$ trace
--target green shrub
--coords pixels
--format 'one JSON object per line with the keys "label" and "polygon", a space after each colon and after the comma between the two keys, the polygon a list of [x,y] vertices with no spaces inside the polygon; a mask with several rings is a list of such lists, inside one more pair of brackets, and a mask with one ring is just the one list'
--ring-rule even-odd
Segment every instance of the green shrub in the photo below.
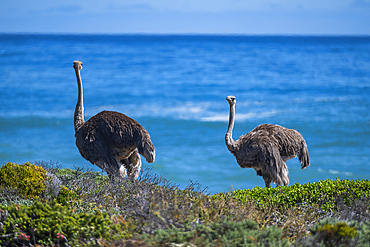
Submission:
{"label": "green shrub", "polygon": [[208,225],[189,223],[183,228],[173,228],[165,230],[159,230],[155,231],[154,237],[144,235],[144,237],[151,246],[163,246],[170,243],[182,244],[187,243],[193,244],[196,246],[288,246],[289,244],[288,240],[282,238],[282,230],[275,227],[271,227],[263,229],[259,229],[257,223],[248,220],[240,222],[225,221],[221,223],[212,223]]}
{"label": "green shrub", "polygon": [[333,225],[329,224],[325,224],[324,226],[320,227],[316,230],[317,234],[319,234],[323,236],[324,242],[330,242],[328,241],[338,242],[337,238],[338,239],[351,239],[356,236],[357,236],[357,233],[354,227],[350,227],[344,222],[339,222]]}
{"label": "green shrub", "polygon": [[46,172],[42,167],[34,165],[28,162],[21,164],[15,164],[10,162],[3,165],[0,169],[0,186],[3,188],[10,188],[17,189],[20,195],[27,199],[38,198],[42,194],[46,192],[46,187],[45,182],[47,178]]}
{"label": "green shrub", "polygon": [[[361,197],[370,197],[370,181],[366,180],[341,180],[337,178],[336,180],[327,179],[312,183],[300,184],[295,184],[291,186],[267,188],[256,187],[252,189],[238,190],[230,192],[232,197],[243,202],[244,202],[249,198],[254,200],[258,207],[262,208],[271,206],[270,204],[282,208],[287,208],[296,206],[300,204],[319,205],[322,210],[336,210],[335,202],[339,196],[343,196],[345,204],[352,200]],[[225,195],[221,193],[213,196],[216,199]]]}
{"label": "green shrub", "polygon": [[357,242],[358,246],[365,246],[369,247],[370,245],[370,221],[364,221],[359,223],[355,221],[355,226],[358,234],[358,238]]}
{"label": "green shrub", "polygon": [[[58,204],[55,200],[48,205],[36,201],[32,206],[18,205],[14,205],[6,207],[1,207],[2,212],[8,212],[8,217],[3,223],[3,227],[0,234],[5,235],[14,233],[18,235],[22,233],[30,237],[30,242],[35,242],[39,244],[51,245],[59,241],[56,234],[61,234],[68,239],[71,246],[76,246],[82,242],[90,243],[107,240],[127,238],[131,236],[126,229],[125,221],[121,220],[113,222],[107,213],[102,213],[98,210],[91,214],[83,213],[76,213],[69,207]],[[12,237],[0,238],[0,245],[9,245],[16,240]]]}
{"label": "green shrub", "polygon": [[343,222],[345,221],[340,221],[334,218],[328,218],[322,220],[317,224],[310,229],[311,235],[304,239],[297,240],[294,244],[294,246],[324,246],[322,247],[331,246],[343,246],[347,247],[358,246],[370,246],[370,222],[366,221],[362,222],[355,221]]}
{"label": "green shrub", "polygon": [[57,199],[56,197],[57,202],[63,204],[67,202],[77,200],[78,198],[78,197],[77,193],[71,190],[64,186],[60,186],[60,188],[59,193]]}

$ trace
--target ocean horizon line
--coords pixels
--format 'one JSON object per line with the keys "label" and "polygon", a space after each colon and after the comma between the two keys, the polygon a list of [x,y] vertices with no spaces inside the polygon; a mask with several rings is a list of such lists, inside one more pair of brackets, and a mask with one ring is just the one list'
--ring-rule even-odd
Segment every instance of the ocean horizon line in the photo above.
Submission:
{"label": "ocean horizon line", "polygon": [[299,33],[295,34],[291,33],[208,33],[186,32],[182,33],[162,32],[103,32],[25,32],[21,31],[17,32],[4,32],[0,31],[0,35],[38,35],[42,36],[44,35],[67,36],[193,36],[197,37],[202,36],[208,37],[206,36],[224,36],[247,37],[326,37],[324,38],[333,37],[360,37],[369,38],[370,34],[350,34],[340,33],[336,34],[320,33],[311,33],[313,34]]}

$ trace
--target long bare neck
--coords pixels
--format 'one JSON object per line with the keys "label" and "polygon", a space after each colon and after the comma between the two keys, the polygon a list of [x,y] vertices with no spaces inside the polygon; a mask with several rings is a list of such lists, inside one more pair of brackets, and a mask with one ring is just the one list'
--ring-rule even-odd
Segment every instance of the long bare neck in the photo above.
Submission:
{"label": "long bare neck", "polygon": [[229,123],[227,132],[225,136],[225,141],[226,145],[229,150],[229,151],[233,151],[235,148],[235,142],[232,137],[232,133],[234,125],[235,113],[235,104],[233,104],[231,105],[230,106]]}
{"label": "long bare neck", "polygon": [[85,123],[84,118],[83,96],[82,80],[81,79],[80,70],[76,68],[75,70],[76,74],[77,81],[78,87],[78,99],[75,110],[74,117],[74,122],[75,132],[77,132],[82,126]]}

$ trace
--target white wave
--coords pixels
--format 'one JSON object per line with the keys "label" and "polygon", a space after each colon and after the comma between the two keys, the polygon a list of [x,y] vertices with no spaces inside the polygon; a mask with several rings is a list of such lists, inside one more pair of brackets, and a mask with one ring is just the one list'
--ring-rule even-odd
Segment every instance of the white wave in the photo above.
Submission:
{"label": "white wave", "polygon": [[203,117],[199,120],[206,122],[227,122],[228,120],[228,115],[224,114],[215,114],[217,115],[207,117]]}
{"label": "white wave", "polygon": [[209,111],[209,103],[204,103],[196,104],[192,102],[184,102],[183,104],[169,105],[158,103],[148,103],[140,104],[140,101],[138,104],[116,105],[108,105],[91,108],[86,110],[87,115],[91,113],[95,114],[103,110],[108,110],[117,111],[127,115],[131,117],[153,117],[158,118],[165,117],[163,118],[184,119],[194,119],[198,118],[203,115],[207,114]]}
{"label": "white wave", "polygon": [[334,174],[338,174],[341,173],[337,170],[329,169],[329,173]]}
{"label": "white wave", "polygon": [[316,103],[325,102],[340,102],[349,101],[349,98],[347,97],[318,97],[312,98],[309,97],[305,98],[296,98],[292,99],[292,102],[297,103],[308,103],[312,102],[312,101]]}
{"label": "white wave", "polygon": [[351,172],[341,171],[330,169],[329,168],[329,173],[336,175],[338,174],[342,174],[348,176],[350,176],[354,173]]}
{"label": "white wave", "polygon": [[[196,120],[206,122],[228,122],[229,116],[229,107],[222,107],[221,105],[208,102],[202,102],[198,103],[190,102],[185,102],[182,104],[170,105],[160,104],[160,103],[140,105],[135,104],[123,106],[111,106],[111,108],[115,109],[123,113],[133,117],[150,117],[161,118],[161,117],[174,119],[191,120]],[[260,112],[236,113],[236,122],[244,121],[255,118],[260,118],[269,117],[277,114],[277,111],[271,110],[272,111]]]}
{"label": "white wave", "polygon": [[344,97],[318,97],[314,99],[314,102],[339,102],[348,101],[348,98]]}
{"label": "white wave", "polygon": [[[221,104],[216,104],[213,102],[202,102],[198,103],[190,102],[185,102],[182,104],[176,104],[168,105],[161,103],[153,103],[151,104],[138,102],[130,104],[102,105],[99,106],[85,107],[85,119],[86,121],[93,116],[104,110],[120,112],[135,119],[143,117],[156,118],[167,118],[176,120],[189,120],[207,122],[228,122],[229,118],[229,108],[221,106]],[[71,109],[43,111],[44,110],[24,111],[0,112],[0,117],[31,117],[54,118],[69,118],[73,119],[74,107]],[[251,119],[255,119],[273,116],[278,114],[278,111],[270,110],[272,111],[258,112],[236,113],[235,122],[242,122]]]}
{"label": "white wave", "polygon": [[74,110],[68,110],[50,111],[46,111],[39,110],[35,111],[14,111],[4,112],[0,112],[0,117],[5,118],[24,118],[31,117],[50,118],[67,118],[72,117],[73,119]]}
{"label": "white wave", "polygon": [[352,172],[342,171],[331,169],[327,170],[321,169],[323,168],[318,168],[318,171],[321,173],[329,173],[334,175],[338,175],[342,174],[348,176],[352,176],[353,174]]}
{"label": "white wave", "polygon": [[207,107],[203,106],[197,106],[186,104],[182,106],[170,107],[165,110],[166,115],[173,114],[181,114],[179,115],[188,114],[194,115],[200,114],[207,111]]}
{"label": "white wave", "polygon": [[[269,111],[267,112],[252,112],[243,114],[239,113],[240,114],[237,113],[235,117],[235,121],[242,122],[240,121],[245,121],[250,119],[259,118],[269,117],[277,114],[277,112],[275,111]],[[229,113],[225,113],[227,114],[218,114],[211,116],[206,117],[202,117],[200,120],[206,122],[228,122],[229,120]]]}

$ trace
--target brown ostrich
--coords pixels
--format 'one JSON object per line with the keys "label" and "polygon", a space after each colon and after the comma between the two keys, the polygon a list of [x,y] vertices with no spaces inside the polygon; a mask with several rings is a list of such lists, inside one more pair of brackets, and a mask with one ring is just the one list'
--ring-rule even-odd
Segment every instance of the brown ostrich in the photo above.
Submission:
{"label": "brown ostrich", "polygon": [[288,169],[285,162],[288,160],[298,156],[301,163],[301,168],[304,169],[310,165],[309,160],[309,154],[305,140],[299,132],[293,129],[289,129],[278,125],[268,124],[261,124],[247,134],[241,136],[238,140],[234,141],[232,137],[232,132],[234,124],[235,114],[235,108],[236,100],[235,96],[228,96],[226,99],[230,106],[229,124],[227,132],[225,136],[225,142],[228,149],[236,158],[238,164],[243,168],[254,168],[258,176],[262,176],[265,182],[265,186],[269,187],[271,182],[276,183],[277,186],[282,185],[289,185],[289,176]]}
{"label": "brown ostrich", "polygon": [[82,82],[80,72],[82,65],[82,61],[74,61],[73,65],[76,75],[78,87],[78,99],[75,110],[74,117],[74,121],[76,144],[82,157],[106,171],[111,180],[117,177],[123,178],[127,175],[132,181],[138,177],[141,167],[141,159],[139,153],[144,156],[148,163],[154,162],[155,158],[155,148],[151,141],[149,133],[135,120],[121,113],[113,111],[103,111],[92,117],[86,123],[84,119],[83,94]]}

